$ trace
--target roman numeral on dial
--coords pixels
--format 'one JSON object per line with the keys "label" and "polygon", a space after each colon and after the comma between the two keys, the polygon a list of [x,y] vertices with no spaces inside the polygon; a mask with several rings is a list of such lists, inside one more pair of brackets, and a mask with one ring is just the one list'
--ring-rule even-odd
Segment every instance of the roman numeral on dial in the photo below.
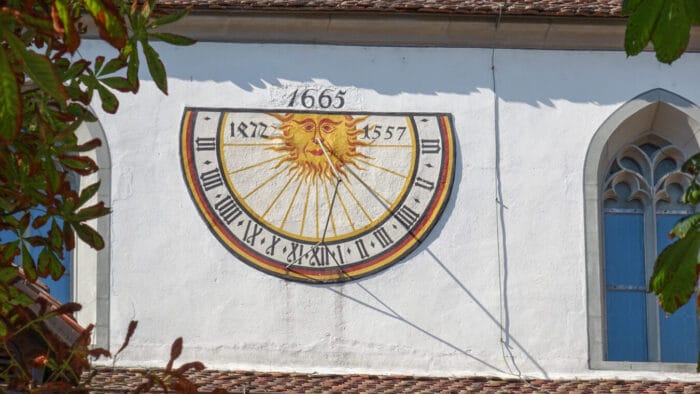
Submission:
{"label": "roman numeral on dial", "polygon": [[386,230],[383,227],[373,232],[374,235],[382,247],[385,248],[393,242],[393,241],[388,234]]}
{"label": "roman numeral on dial", "polygon": [[214,151],[215,149],[215,138],[213,137],[198,137],[195,141],[196,147],[196,151]]}
{"label": "roman numeral on dial", "polygon": [[202,181],[202,185],[206,192],[207,191],[219,187],[223,185],[223,181],[220,172],[218,168],[216,168],[209,171],[203,172],[200,176],[200,180]]}
{"label": "roman numeral on dial", "polygon": [[440,140],[436,139],[425,139],[421,140],[421,146],[420,150],[421,154],[436,154],[440,152],[441,151]]}
{"label": "roman numeral on dial", "polygon": [[416,212],[410,208],[405,205],[403,205],[399,210],[395,212],[394,217],[407,229],[411,229],[416,222],[419,217],[419,213]]}

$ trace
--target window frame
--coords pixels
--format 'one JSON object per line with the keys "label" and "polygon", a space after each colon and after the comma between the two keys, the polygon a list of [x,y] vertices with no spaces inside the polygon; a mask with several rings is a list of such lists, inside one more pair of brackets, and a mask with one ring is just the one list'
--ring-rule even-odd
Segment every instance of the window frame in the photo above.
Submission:
{"label": "window frame", "polygon": [[[111,215],[106,215],[86,222],[101,234],[106,246],[100,251],[94,249],[76,237],[76,245],[72,255],[72,276],[71,291],[72,301],[82,304],[82,309],[75,314],[77,322],[84,327],[91,323],[95,326],[90,345],[109,349],[110,305],[110,262],[111,252],[110,231]],[[84,122],[76,131],[78,143],[83,143],[96,138],[102,142],[100,147],[82,154],[91,158],[97,163],[99,170],[95,173],[85,176],[76,177],[75,187],[79,190],[100,181],[98,192],[85,204],[89,206],[104,201],[107,206],[111,206],[111,161],[107,139],[99,120],[94,122]]]}
{"label": "window frame", "polygon": [[[641,228],[643,243],[642,255],[644,284],[639,290],[644,291],[644,304],[646,327],[646,353],[651,362],[662,362],[662,317],[655,294],[646,293],[653,270],[656,258],[661,251],[658,242],[658,224],[661,217],[669,215],[677,217],[674,222],[679,218],[696,212],[692,207],[665,199],[671,198],[669,186],[678,185],[684,189],[691,183],[692,177],[679,169],[686,159],[682,151],[668,141],[649,131],[635,140],[623,146],[606,166],[607,174],[603,182],[602,207],[604,221],[607,221],[607,215],[640,215],[642,221]],[[635,196],[629,196],[632,200],[621,198],[615,190],[619,184],[625,184],[630,189],[634,183],[639,187],[638,191],[630,190]],[[675,168],[666,172],[657,166],[669,159],[674,161]],[[611,287],[605,277],[606,289],[605,297],[610,296]],[[643,146],[655,146],[659,149],[651,153],[645,150]],[[634,162],[637,168],[631,168],[622,163],[627,160]],[[608,237],[604,236],[601,241],[604,252],[610,245],[605,244]],[[606,222],[602,224],[604,232],[608,230]],[[604,266],[611,268],[608,261],[604,261]],[[697,358],[697,352],[693,352],[693,358]],[[613,164],[618,168],[613,171]],[[608,199],[612,206],[607,206]],[[660,177],[658,171],[662,171]]]}
{"label": "window frame", "polygon": [[653,89],[630,100],[611,114],[595,133],[589,146],[584,167],[584,215],[586,258],[589,368],[599,370],[621,370],[675,372],[695,372],[696,363],[640,362],[612,361],[605,360],[606,333],[605,300],[606,283],[604,279],[603,214],[602,184],[607,174],[609,164],[622,147],[634,142],[647,133],[652,133],[668,141],[677,147],[688,157],[693,153],[700,151],[699,137],[700,129],[700,108],[689,100],[663,89]]}

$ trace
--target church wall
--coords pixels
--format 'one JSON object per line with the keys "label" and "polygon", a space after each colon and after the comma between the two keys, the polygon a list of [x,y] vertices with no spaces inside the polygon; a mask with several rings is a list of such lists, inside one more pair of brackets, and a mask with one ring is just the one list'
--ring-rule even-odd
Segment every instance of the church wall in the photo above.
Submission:
{"label": "church wall", "polygon": [[[165,366],[172,340],[181,335],[185,342],[182,360],[200,360],[212,368],[331,373],[355,372],[428,375],[481,375],[559,377],[689,377],[693,375],[589,370],[588,361],[583,176],[584,157],[593,135],[609,115],[622,104],[649,89],[664,88],[697,103],[700,81],[696,76],[698,54],[687,54],[671,67],[659,65],[650,53],[630,59],[620,52],[442,48],[402,48],[308,45],[200,43],[179,49],[156,44],[168,71],[169,96],[161,95],[145,72],[138,96],[120,94],[120,112],[113,116],[97,111],[108,140],[112,163],[110,315],[110,343],[113,351],[121,344],[129,320],[139,320],[139,328],[117,364],[127,366]],[[184,107],[286,110],[291,92],[301,87],[346,89],[344,112],[435,112],[451,114],[456,140],[456,170],[451,196],[442,216],[424,242],[404,260],[371,276],[341,284],[310,284],[286,281],[253,269],[228,252],[211,233],[188,192],[181,168],[179,138]],[[82,55],[88,59],[109,48],[90,42]]]}

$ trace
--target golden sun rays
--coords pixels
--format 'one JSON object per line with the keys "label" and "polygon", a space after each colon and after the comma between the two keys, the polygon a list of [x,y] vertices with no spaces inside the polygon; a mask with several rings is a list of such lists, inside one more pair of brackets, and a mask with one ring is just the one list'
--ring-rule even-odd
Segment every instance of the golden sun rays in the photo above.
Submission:
{"label": "golden sun rays", "polygon": [[358,138],[364,130],[355,127],[367,117],[354,118],[350,115],[306,114],[291,113],[285,114],[268,113],[282,123],[277,127],[283,135],[272,137],[273,141],[279,143],[266,149],[286,154],[279,159],[275,169],[287,163],[291,163],[289,170],[290,175],[302,178],[309,182],[319,179],[333,179],[336,171],[347,178],[345,166],[352,166],[360,170],[359,160],[372,160],[372,158],[358,151],[357,148],[372,145],[368,142],[362,141]]}
{"label": "golden sun rays", "polygon": [[[225,164],[237,163],[225,169],[238,198],[249,211],[254,212],[260,220],[285,235],[312,240],[334,240],[359,232],[385,217],[409,182],[412,166],[409,160],[415,148],[415,139],[409,137],[409,142],[401,144],[398,137],[388,138],[389,134],[384,134],[380,142],[372,131],[387,126],[383,123],[368,122],[371,116],[321,113],[264,113],[265,117],[274,118],[277,122],[262,118],[238,121],[253,124],[266,124],[276,130],[262,141],[221,133],[228,138],[222,143]],[[387,160],[386,148],[399,153],[400,160]],[[394,127],[411,129],[409,125]]]}

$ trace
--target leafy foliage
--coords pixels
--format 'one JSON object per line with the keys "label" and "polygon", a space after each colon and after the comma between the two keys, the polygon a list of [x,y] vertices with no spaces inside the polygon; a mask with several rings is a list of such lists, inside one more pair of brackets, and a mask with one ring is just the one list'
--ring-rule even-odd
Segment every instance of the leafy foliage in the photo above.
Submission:
{"label": "leafy foliage", "polygon": [[[161,371],[144,370],[139,372],[142,376],[142,383],[134,389],[134,393],[146,393],[150,392],[157,387],[167,393],[171,392],[175,393],[190,394],[198,393],[198,387],[186,374],[191,371],[200,371],[205,369],[205,365],[198,361],[185,363],[173,370],[173,365],[176,359],[181,355],[183,343],[182,337],[175,339],[171,347],[171,356],[166,368]],[[133,336],[138,323],[137,321],[130,321],[125,339],[117,353],[112,356],[109,352],[103,349],[94,349],[89,351],[91,356],[96,357],[102,356],[116,360],[117,356],[127,347],[132,336]],[[92,386],[92,380],[96,374],[94,369],[87,377],[78,383],[72,392],[88,393],[92,389],[97,388]],[[225,390],[221,391],[215,390],[215,393],[225,393]]]}
{"label": "leafy foliage", "polygon": [[[678,237],[677,241],[666,247],[657,258],[650,282],[649,291],[655,293],[659,298],[659,303],[664,311],[672,313],[688,302],[695,289],[698,278],[700,258],[700,213],[696,213],[680,220],[672,229],[669,235],[672,239]],[[695,206],[700,204],[700,183],[698,179],[700,172],[700,154],[696,154],[684,163],[682,170],[693,176],[693,180],[682,196],[682,202]],[[698,310],[700,310],[700,297],[697,301]]]}
{"label": "leafy foliage", "polygon": [[[0,380],[14,379],[17,387],[26,388],[30,377],[30,363],[20,361],[9,346],[29,333],[45,340],[49,349],[42,362],[53,371],[54,380],[71,385],[87,365],[87,356],[107,355],[104,349],[87,350],[85,338],[73,350],[55,345],[42,324],[47,319],[74,311],[79,307],[74,304],[50,311],[12,285],[19,279],[33,282],[40,278],[60,279],[65,270],[60,260],[75,247],[75,236],[93,248],[104,248],[104,238],[88,223],[110,212],[103,202],[91,203],[99,188],[99,182],[77,191],[69,180],[96,173],[98,166],[86,153],[100,146],[100,140],[79,142],[75,132],[83,122],[96,120],[89,107],[95,97],[99,97],[103,110],[109,113],[117,112],[119,101],[113,91],[136,93],[139,89],[138,71],[140,52],[144,54],[152,78],[160,90],[167,94],[167,81],[164,65],[148,40],[157,39],[176,45],[188,45],[194,42],[184,37],[153,31],[156,27],[178,21],[188,10],[168,14],[155,10],[155,0],[0,0],[0,338],[5,351],[12,359],[9,367],[0,372]],[[78,52],[86,27],[81,18],[89,18],[99,32],[99,37],[114,48],[114,58],[83,59]]]}
{"label": "leafy foliage", "polygon": [[624,44],[627,54],[633,56],[644,50],[651,40],[655,51],[657,59],[661,62],[669,64],[676,60],[683,54],[687,47],[690,35],[690,29],[692,25],[700,25],[700,3],[696,0],[624,0],[622,14],[629,16],[626,31]]}
{"label": "leafy foliage", "polygon": [[143,377],[145,381],[135,389],[135,394],[151,392],[153,388],[158,387],[166,393],[171,391],[177,393],[198,393],[198,387],[185,375],[189,370],[198,371],[202,371],[205,367],[202,363],[197,361],[186,363],[173,370],[173,365],[176,359],[181,355],[183,343],[182,337],[175,339],[171,347],[171,356],[164,371],[146,371]]}

